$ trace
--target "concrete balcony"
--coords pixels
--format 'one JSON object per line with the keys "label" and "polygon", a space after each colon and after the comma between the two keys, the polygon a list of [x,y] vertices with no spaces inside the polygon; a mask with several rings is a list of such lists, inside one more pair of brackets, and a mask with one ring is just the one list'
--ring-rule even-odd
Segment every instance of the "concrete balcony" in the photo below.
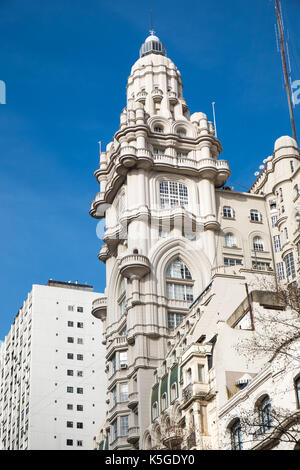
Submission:
{"label": "concrete balcony", "polygon": [[156,88],[154,89],[153,89],[151,94],[154,101],[156,102],[160,102],[162,100],[163,96],[163,91],[161,89],[157,88]]}
{"label": "concrete balcony", "polygon": [[122,258],[120,262],[120,271],[121,275],[127,278],[135,277],[140,279],[150,272],[150,263],[147,257],[143,255],[135,254],[127,255]]}
{"label": "concrete balcony", "polygon": [[180,445],[182,442],[183,438],[180,432],[175,430],[171,432],[169,432],[164,436],[163,440],[163,444],[167,449],[172,450],[176,450],[180,449]]}
{"label": "concrete balcony", "polygon": [[182,396],[184,401],[187,402],[194,398],[198,398],[207,399],[209,396],[210,389],[208,383],[196,382],[192,383],[191,383],[184,388],[182,392]]}
{"label": "concrete balcony", "polygon": [[123,348],[127,346],[127,337],[125,336],[116,336],[107,346],[107,355],[108,357],[112,350],[117,349]]}
{"label": "concrete balcony", "polygon": [[168,91],[168,97],[171,104],[176,104],[178,100],[177,97],[176,93],[173,91]]}
{"label": "concrete balcony", "polygon": [[106,201],[105,198],[105,192],[100,192],[95,195],[94,200],[91,204],[91,207],[89,212],[91,216],[95,217],[96,218],[102,218],[105,216],[105,212],[109,205]]}
{"label": "concrete balcony", "polygon": [[133,409],[137,406],[138,402],[138,392],[131,392],[133,393],[129,393],[128,400],[128,408]]}
{"label": "concrete balcony", "polygon": [[145,103],[145,101],[147,96],[147,92],[145,91],[141,91],[137,94],[136,101],[143,103],[144,105]]}
{"label": "concrete balcony", "polygon": [[137,442],[138,442],[140,436],[139,435],[139,427],[137,426],[133,426],[128,429],[128,435],[127,439],[128,443],[133,444],[134,444]]}
{"label": "concrete balcony", "polygon": [[92,303],[92,315],[96,317],[97,318],[101,319],[101,321],[104,321],[106,319],[107,311],[107,297],[101,297],[97,299],[95,299]]}
{"label": "concrete balcony", "polygon": [[120,151],[120,163],[127,168],[133,167],[135,164],[137,160],[136,153],[136,148],[132,146],[125,146],[127,147],[122,147]]}

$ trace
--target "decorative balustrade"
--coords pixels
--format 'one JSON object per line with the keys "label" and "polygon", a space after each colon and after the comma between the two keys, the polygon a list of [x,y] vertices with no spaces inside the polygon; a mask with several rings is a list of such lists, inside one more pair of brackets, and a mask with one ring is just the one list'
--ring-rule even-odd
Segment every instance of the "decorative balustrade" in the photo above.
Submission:
{"label": "decorative balustrade", "polygon": [[122,275],[129,278],[133,276],[140,278],[144,277],[146,274],[150,272],[150,264],[148,259],[146,256],[137,254],[130,254],[132,255],[127,255],[122,258],[120,264],[120,271]]}

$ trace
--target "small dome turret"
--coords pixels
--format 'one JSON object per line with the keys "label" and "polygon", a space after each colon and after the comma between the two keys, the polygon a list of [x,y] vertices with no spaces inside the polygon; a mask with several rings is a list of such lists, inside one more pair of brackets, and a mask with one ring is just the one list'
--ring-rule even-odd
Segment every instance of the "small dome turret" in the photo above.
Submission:
{"label": "small dome turret", "polygon": [[151,34],[147,37],[145,41],[142,45],[140,49],[140,57],[143,57],[147,55],[152,53],[161,55],[166,56],[166,49],[158,37],[154,35],[154,31],[152,30],[151,29]]}

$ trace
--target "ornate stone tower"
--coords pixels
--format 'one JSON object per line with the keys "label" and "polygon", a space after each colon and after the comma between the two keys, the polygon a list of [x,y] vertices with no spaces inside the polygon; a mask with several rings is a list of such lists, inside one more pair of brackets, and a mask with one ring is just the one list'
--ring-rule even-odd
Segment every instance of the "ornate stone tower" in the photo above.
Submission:
{"label": "ornate stone tower", "polygon": [[100,157],[100,167],[94,174],[101,187],[91,206],[90,214],[97,219],[106,218],[106,229],[98,258],[106,263],[107,283],[104,297],[94,302],[93,314],[104,322],[104,342],[107,348],[108,406],[106,428],[109,432],[110,449],[139,448],[139,439],[150,421],[150,396],[154,370],[166,355],[170,333],[182,320],[189,307],[211,279],[211,271],[216,265],[216,232],[219,228],[216,206],[215,188],[222,186],[230,175],[228,163],[218,158],[222,150],[211,123],[203,113],[198,112],[191,115],[183,94],[181,75],[174,63],[166,56],[166,49],[153,31],[141,47],[140,57],[132,67],[127,86],[127,105],[121,115],[119,129]]}

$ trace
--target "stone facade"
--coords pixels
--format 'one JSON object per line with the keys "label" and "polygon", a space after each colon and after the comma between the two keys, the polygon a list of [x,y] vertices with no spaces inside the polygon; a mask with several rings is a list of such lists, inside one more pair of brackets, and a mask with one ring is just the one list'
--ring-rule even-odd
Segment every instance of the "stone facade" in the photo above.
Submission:
{"label": "stone facade", "polygon": [[[181,75],[174,63],[166,56],[165,48],[157,37],[151,34],[141,48],[141,56],[132,67],[127,86],[127,105],[121,115],[119,129],[100,157],[100,167],[94,174],[101,188],[91,205],[90,214],[97,219],[105,218],[105,232],[98,258],[106,264],[107,284],[104,296],[93,303],[93,315],[102,320],[104,327],[103,343],[106,347],[106,367],[108,379],[106,424],[95,439],[95,447],[115,449],[147,448],[164,445],[152,433],[153,412],[166,421],[160,424],[158,434],[164,429],[171,428],[170,417],[162,417],[162,410],[170,401],[169,392],[179,399],[181,387],[183,395],[205,396],[205,404],[188,397],[188,404],[172,406],[176,423],[194,423],[196,434],[191,433],[189,444],[185,440],[184,447],[218,448],[218,411],[228,398],[226,394],[226,373],[256,375],[263,364],[259,363],[249,369],[245,361],[232,350],[239,335],[249,334],[249,317],[242,319],[241,329],[232,328],[226,323],[250,291],[260,289],[258,278],[274,282],[276,272],[281,281],[292,283],[299,277],[300,169],[299,151],[296,142],[288,136],[276,140],[274,154],[266,159],[264,168],[248,193],[235,191],[225,183],[231,174],[228,162],[221,159],[222,146],[205,114],[198,112],[191,115],[183,94]],[[205,384],[200,381],[191,387],[185,380],[186,363],[193,370],[204,368]],[[191,364],[185,344],[181,345],[183,329],[187,343],[191,342],[193,360]],[[167,445],[178,446],[183,436],[170,437]],[[169,372],[173,359],[177,364],[177,371]],[[214,349],[214,365],[208,369],[211,354]],[[192,324],[197,333],[186,335]],[[211,295],[212,299],[207,306],[201,303]],[[157,398],[157,408],[153,407],[153,393]],[[206,339],[203,344],[198,340],[204,335]],[[165,394],[161,405],[161,388]],[[209,313],[201,316],[202,309]]]}

